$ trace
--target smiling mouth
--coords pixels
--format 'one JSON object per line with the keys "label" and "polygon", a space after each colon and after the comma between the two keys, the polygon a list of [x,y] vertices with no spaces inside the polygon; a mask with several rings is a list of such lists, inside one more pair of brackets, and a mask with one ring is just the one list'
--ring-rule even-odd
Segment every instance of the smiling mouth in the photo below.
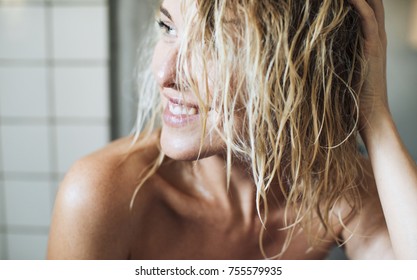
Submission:
{"label": "smiling mouth", "polygon": [[172,115],[177,116],[183,116],[181,115],[189,116],[199,115],[199,110],[197,106],[191,105],[193,106],[187,105],[186,105],[174,102],[171,100],[169,100],[168,107],[169,110]]}
{"label": "smiling mouth", "polygon": [[198,106],[191,104],[184,104],[182,100],[178,100],[168,99],[168,102],[165,108],[163,115],[163,119],[165,124],[171,127],[177,128],[188,127],[200,119],[199,110]]}

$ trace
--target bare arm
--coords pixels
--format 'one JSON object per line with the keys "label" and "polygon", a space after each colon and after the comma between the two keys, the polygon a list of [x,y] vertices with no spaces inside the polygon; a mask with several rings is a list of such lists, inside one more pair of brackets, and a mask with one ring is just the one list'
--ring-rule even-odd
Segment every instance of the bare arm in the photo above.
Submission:
{"label": "bare arm", "polygon": [[406,259],[417,259],[417,172],[415,163],[407,152],[400,138],[390,115],[386,113],[380,116],[368,128],[364,129],[363,137],[367,147],[372,165],[379,196],[390,236],[394,252],[397,258]]}
{"label": "bare arm", "polygon": [[397,259],[417,259],[417,166],[409,154],[400,138],[389,110],[387,99],[386,74],[386,37],[384,23],[384,12],[382,0],[350,0],[359,13],[362,19],[362,28],[365,38],[365,48],[368,58],[368,67],[367,80],[361,91],[361,134],[367,148],[373,171],[377,190],[388,232],[382,228],[377,233],[390,238],[384,238],[387,248],[391,247]]}

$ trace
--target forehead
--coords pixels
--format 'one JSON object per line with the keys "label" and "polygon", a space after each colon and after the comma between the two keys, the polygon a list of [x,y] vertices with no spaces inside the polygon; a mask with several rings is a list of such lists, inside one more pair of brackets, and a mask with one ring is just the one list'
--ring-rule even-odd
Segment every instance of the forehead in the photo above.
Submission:
{"label": "forehead", "polygon": [[179,21],[183,22],[184,7],[185,7],[184,3],[189,1],[177,0],[165,0],[160,3],[159,11],[160,13],[176,23],[180,22]]}
{"label": "forehead", "polygon": [[231,0],[224,1],[220,4],[213,0],[165,0],[161,2],[159,10],[160,14],[165,16],[176,24],[187,22],[191,25],[196,15],[199,15],[207,20],[207,19],[212,18],[214,12],[215,13],[222,23],[235,23],[239,22],[237,12],[234,8],[234,5]]}
{"label": "forehead", "polygon": [[159,8],[159,12],[161,17],[163,16],[167,18],[172,21],[177,29],[182,29],[187,21],[190,25],[197,12],[197,1],[193,0],[163,0]]}
{"label": "forehead", "polygon": [[165,0],[161,2],[159,11],[163,14],[167,16],[168,18],[173,19],[173,16],[176,15],[180,14],[181,0]]}

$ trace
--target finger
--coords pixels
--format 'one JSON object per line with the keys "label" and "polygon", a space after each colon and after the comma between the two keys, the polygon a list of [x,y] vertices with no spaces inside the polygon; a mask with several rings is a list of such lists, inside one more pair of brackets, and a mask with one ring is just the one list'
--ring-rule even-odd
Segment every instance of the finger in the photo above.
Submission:
{"label": "finger", "polygon": [[354,6],[356,10],[359,14],[362,22],[362,30],[366,39],[370,40],[374,40],[379,39],[379,32],[378,23],[375,12],[372,8],[366,1],[367,0],[349,0],[350,3]]}
{"label": "finger", "polygon": [[383,2],[382,0],[369,0],[367,1],[373,10],[378,24],[379,32],[381,39],[385,39],[386,34],[385,33],[385,12]]}
{"label": "finger", "polygon": [[[386,52],[387,42],[387,37],[385,27],[385,12],[383,2],[383,0],[366,0],[374,11],[376,19],[378,24],[378,28],[380,40]],[[384,63],[384,71],[386,74],[387,63],[385,58]]]}

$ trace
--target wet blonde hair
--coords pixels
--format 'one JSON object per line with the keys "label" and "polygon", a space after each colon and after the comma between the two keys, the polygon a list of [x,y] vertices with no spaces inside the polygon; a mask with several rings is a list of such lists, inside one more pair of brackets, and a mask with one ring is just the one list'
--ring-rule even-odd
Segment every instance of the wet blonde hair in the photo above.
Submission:
{"label": "wet blonde hair", "polygon": [[[346,0],[199,0],[193,11],[191,0],[182,0],[186,25],[178,57],[177,70],[177,83],[182,87],[190,88],[198,96],[204,130],[202,140],[209,134],[206,128],[207,108],[216,108],[221,118],[222,127],[213,128],[223,139],[226,144],[227,172],[229,179],[233,159],[238,158],[250,164],[252,176],[256,186],[257,208],[259,216],[266,228],[269,201],[267,195],[271,188],[279,188],[285,197],[285,229],[289,231],[281,251],[275,256],[266,256],[262,243],[264,230],[260,236],[261,249],[265,257],[281,257],[288,247],[298,225],[308,233],[312,247],[324,237],[315,235],[311,227],[318,221],[325,233],[340,241],[335,231],[332,216],[337,214],[335,209],[341,201],[347,202],[352,214],[360,208],[360,187],[361,171],[360,156],[357,145],[359,110],[359,90],[363,82],[365,64],[363,42],[358,15]],[[144,133],[148,135],[159,127],[159,109],[151,112],[149,108],[159,108],[159,96],[143,89],[140,99],[137,136],[146,123]],[[161,156],[150,169],[141,184],[153,174],[162,162]],[[200,74],[197,80],[192,74],[194,68],[198,68]],[[235,125],[238,117],[244,128],[238,130]],[[211,88],[211,100],[205,93]],[[340,223],[347,217],[339,217]]]}

